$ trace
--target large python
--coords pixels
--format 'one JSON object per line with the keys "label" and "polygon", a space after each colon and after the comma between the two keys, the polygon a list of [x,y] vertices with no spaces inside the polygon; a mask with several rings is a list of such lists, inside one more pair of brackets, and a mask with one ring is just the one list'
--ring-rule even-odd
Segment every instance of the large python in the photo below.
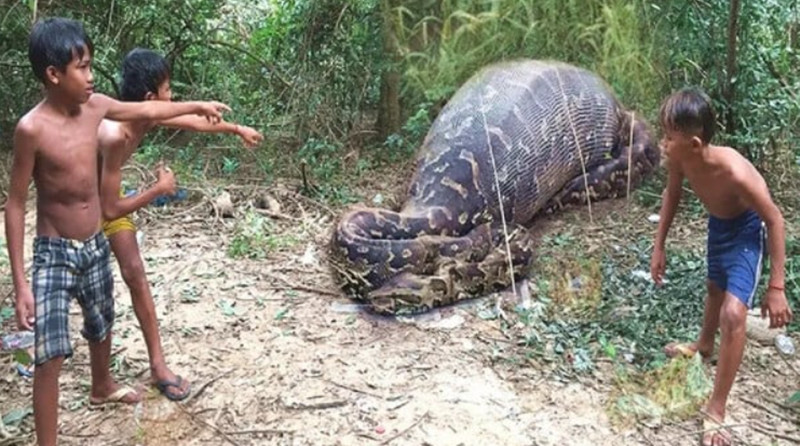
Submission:
{"label": "large python", "polygon": [[618,102],[608,85],[593,72],[560,62],[520,60],[490,65],[479,71],[459,89],[440,112],[423,141],[405,202],[399,212],[376,208],[353,209],[345,213],[334,228],[328,259],[335,279],[348,296],[367,301],[373,310],[386,315],[418,312],[510,286],[512,273],[517,279],[529,273],[532,256],[531,241],[525,229],[537,214],[573,204],[626,195],[630,187],[635,187],[659,164],[659,149],[644,120],[636,117]]}

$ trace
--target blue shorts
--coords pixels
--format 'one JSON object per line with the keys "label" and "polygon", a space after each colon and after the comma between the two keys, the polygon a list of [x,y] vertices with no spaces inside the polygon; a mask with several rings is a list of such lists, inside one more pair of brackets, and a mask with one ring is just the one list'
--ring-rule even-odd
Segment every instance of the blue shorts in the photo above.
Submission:
{"label": "blue shorts", "polygon": [[762,221],[756,212],[749,210],[736,217],[729,219],[723,219],[711,216],[708,222],[708,232],[707,253],[708,279],[721,289],[731,294],[741,301],[748,309],[752,308],[755,293],[761,273],[762,261],[765,251],[766,232]]}

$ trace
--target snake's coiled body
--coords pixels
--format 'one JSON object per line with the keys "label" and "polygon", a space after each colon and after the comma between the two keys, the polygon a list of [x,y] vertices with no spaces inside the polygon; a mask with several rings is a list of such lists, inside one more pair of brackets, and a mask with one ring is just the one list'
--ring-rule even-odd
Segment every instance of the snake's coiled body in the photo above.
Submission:
{"label": "snake's coiled body", "polygon": [[336,279],[348,295],[365,300],[379,313],[416,312],[509,286],[512,272],[518,277],[528,273],[532,252],[525,228],[539,212],[586,201],[587,191],[592,200],[625,195],[629,187],[635,187],[658,165],[659,152],[644,122],[623,109],[605,82],[593,73],[563,63],[538,61],[515,61],[492,65],[478,72],[457,91],[433,123],[423,143],[403,208],[398,212],[372,208],[352,210],[345,214],[334,229],[329,259]]}

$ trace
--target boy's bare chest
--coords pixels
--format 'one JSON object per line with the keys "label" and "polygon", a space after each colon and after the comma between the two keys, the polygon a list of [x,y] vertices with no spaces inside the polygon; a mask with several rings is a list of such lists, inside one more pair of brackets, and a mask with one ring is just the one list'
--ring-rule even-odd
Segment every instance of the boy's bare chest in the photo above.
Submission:
{"label": "boy's bare chest", "polygon": [[725,217],[731,215],[737,215],[741,212],[743,205],[739,195],[730,179],[724,175],[704,173],[693,174],[686,172],[686,178],[692,190],[698,198],[705,206],[710,213],[721,217]]}
{"label": "boy's bare chest", "polygon": [[[74,128],[70,130],[68,122],[64,128],[57,128],[40,138],[37,157],[38,173],[56,181],[80,181],[89,176],[97,176],[98,143],[96,131],[76,132]],[[63,186],[70,187],[69,183]]]}

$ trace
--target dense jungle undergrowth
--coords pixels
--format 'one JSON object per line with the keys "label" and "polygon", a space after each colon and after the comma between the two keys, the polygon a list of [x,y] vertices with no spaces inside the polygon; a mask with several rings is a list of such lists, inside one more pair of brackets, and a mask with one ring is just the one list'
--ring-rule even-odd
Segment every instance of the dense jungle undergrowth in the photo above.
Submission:
{"label": "dense jungle undergrowth", "polygon": [[[796,313],[800,313],[800,232],[796,230],[800,155],[800,1],[759,0],[755,1],[493,0],[257,0],[118,0],[45,2],[33,0],[0,0],[0,68],[5,73],[0,88],[0,145],[6,158],[3,191],[7,189],[10,136],[16,122],[41,96],[26,57],[26,37],[34,17],[61,15],[83,20],[95,44],[94,65],[97,91],[117,95],[119,61],[133,47],[149,47],[164,53],[172,64],[172,88],[177,100],[203,98],[222,100],[234,110],[225,118],[262,131],[266,141],[254,151],[243,149],[235,137],[159,130],[147,138],[135,158],[137,165],[149,170],[159,159],[168,161],[182,185],[217,191],[232,185],[262,187],[285,184],[337,211],[354,202],[394,205],[399,189],[387,187],[392,181],[402,185],[411,176],[413,155],[433,119],[455,90],[480,67],[495,61],[524,57],[562,60],[591,69],[605,78],[625,105],[647,118],[658,134],[656,117],[662,97],[683,85],[700,85],[711,95],[718,113],[718,144],[730,144],[750,158],[765,176],[787,220],[787,292]],[[511,347],[499,348],[493,361],[510,366],[545,361],[563,379],[578,379],[610,364],[621,397],[611,411],[623,417],[661,409],[667,415],[684,415],[708,390],[707,378],[695,361],[667,362],[661,346],[674,339],[690,340],[699,331],[705,275],[703,210],[690,195],[682,206],[669,255],[670,286],[658,290],[649,281],[649,259],[655,227],[644,217],[658,212],[665,173],[659,172],[623,204],[613,205],[592,224],[582,209],[549,218],[568,222],[542,232],[532,285],[533,305],[508,314],[505,319],[488,311],[481,316],[496,320]],[[260,259],[295,242],[289,237],[274,237],[269,219],[250,213],[236,224],[227,254],[234,258]],[[0,323],[11,323],[11,299],[0,302]],[[788,328],[797,340],[798,320]],[[0,255],[0,266],[7,267],[5,248]],[[630,226],[610,230],[611,221]],[[647,395],[635,402],[630,395]]]}

